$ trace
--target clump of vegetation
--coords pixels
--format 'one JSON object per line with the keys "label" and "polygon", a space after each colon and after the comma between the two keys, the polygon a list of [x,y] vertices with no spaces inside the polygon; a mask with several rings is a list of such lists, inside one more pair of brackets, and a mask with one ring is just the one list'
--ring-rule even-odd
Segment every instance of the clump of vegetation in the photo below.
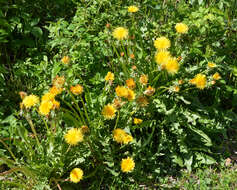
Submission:
{"label": "clump of vegetation", "polygon": [[[12,107],[13,113],[1,121],[1,133],[0,162],[4,168],[2,187],[7,188],[29,189],[82,188],[98,189],[112,186],[120,189],[137,188],[142,184],[149,187],[151,184],[166,183],[166,175],[178,176],[181,168],[186,168],[189,173],[194,169],[199,176],[199,169],[220,162],[226,156],[232,154],[230,146],[236,139],[234,126],[237,118],[235,106],[236,92],[236,56],[230,41],[237,41],[232,23],[235,16],[232,12],[231,4],[221,1],[215,4],[188,2],[165,2],[149,1],[128,3],[105,1],[72,2],[77,6],[76,14],[69,19],[52,20],[44,27],[48,33],[48,38],[41,44],[43,49],[40,55],[33,55],[16,63],[11,69],[13,76],[20,79],[25,78],[25,82],[20,82],[15,95],[19,96],[17,104]],[[186,188],[186,173],[175,187]],[[197,187],[215,187],[215,184],[206,183]],[[226,102],[230,97],[233,102]],[[227,11],[223,13],[223,5]],[[3,71],[3,79],[7,76]],[[7,115],[4,110],[2,116]],[[5,92],[7,87],[3,86]]]}

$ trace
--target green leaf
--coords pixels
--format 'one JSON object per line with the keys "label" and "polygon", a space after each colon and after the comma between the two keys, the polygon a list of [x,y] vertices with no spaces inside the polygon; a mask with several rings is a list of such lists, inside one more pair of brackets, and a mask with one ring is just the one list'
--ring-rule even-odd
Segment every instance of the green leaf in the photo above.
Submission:
{"label": "green leaf", "polygon": [[188,125],[190,129],[202,137],[202,141],[205,142],[206,147],[207,146],[212,146],[212,142],[210,138],[202,131],[196,128],[191,126],[192,125]]}
{"label": "green leaf", "polygon": [[33,27],[33,30],[32,28],[31,32],[36,38],[40,38],[43,34],[43,32],[41,28],[39,27]]}
{"label": "green leaf", "polygon": [[184,166],[183,159],[179,156],[175,154],[175,155],[172,156],[173,160],[172,158],[172,161],[177,164],[181,167],[183,167]]}
{"label": "green leaf", "polygon": [[192,169],[193,157],[193,155],[189,154],[188,156],[183,159],[185,160],[184,164],[187,168],[190,173]]}
{"label": "green leaf", "polygon": [[55,63],[53,68],[52,71],[52,81],[54,79],[61,69],[61,67],[60,63]]}

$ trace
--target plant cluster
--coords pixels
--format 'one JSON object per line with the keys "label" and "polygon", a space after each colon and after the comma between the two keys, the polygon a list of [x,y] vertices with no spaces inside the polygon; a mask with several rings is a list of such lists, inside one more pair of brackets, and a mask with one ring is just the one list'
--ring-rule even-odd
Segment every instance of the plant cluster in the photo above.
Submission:
{"label": "plant cluster", "polygon": [[[112,183],[122,189],[128,188],[130,183],[148,183],[152,181],[159,181],[161,176],[174,173],[181,168],[186,168],[190,171],[201,166],[214,164],[221,160],[221,153],[227,153],[222,150],[225,145],[222,139],[227,137],[227,129],[235,125],[237,116],[235,109],[227,110],[224,95],[232,96],[236,85],[233,69],[228,63],[235,55],[226,55],[219,50],[222,45],[229,49],[228,35],[232,36],[231,30],[227,27],[222,13],[214,6],[196,8],[195,4],[183,3],[161,3],[145,1],[139,4],[132,5],[119,3],[114,5],[109,0],[86,2],[75,2],[78,6],[75,15],[70,22],[63,19],[51,23],[47,27],[50,39],[46,47],[52,51],[50,60],[46,55],[37,66],[39,82],[35,88],[24,88],[19,94],[21,99],[18,111],[1,122],[2,126],[8,126],[8,130],[2,132],[4,139],[0,139],[1,145],[5,148],[0,150],[0,161],[8,170],[4,172],[4,180],[3,185],[25,189],[49,189],[75,187],[98,189]],[[174,10],[174,14],[168,15],[169,10]],[[33,64],[29,59],[24,64]]]}

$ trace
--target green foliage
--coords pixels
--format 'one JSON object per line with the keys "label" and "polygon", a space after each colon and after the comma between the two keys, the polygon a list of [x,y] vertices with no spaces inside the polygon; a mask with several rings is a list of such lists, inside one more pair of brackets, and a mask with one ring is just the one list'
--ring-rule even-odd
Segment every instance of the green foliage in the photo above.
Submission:
{"label": "green foliage", "polygon": [[[0,88],[5,105],[0,107],[1,116],[6,115],[6,106],[15,107],[20,101],[16,94],[20,91],[26,91],[30,94],[44,95],[61,75],[67,80],[62,87],[62,92],[47,102],[60,101],[60,110],[54,105],[46,115],[39,110],[43,100],[33,108],[29,109],[24,105],[20,111],[16,111],[0,123],[1,133],[0,162],[7,171],[2,184],[10,188],[35,189],[53,189],[60,185],[66,189],[88,188],[92,189],[107,188],[106,183],[117,189],[137,189],[141,183],[148,184],[162,181],[162,177],[168,174],[176,175],[181,168],[185,168],[189,171],[219,162],[223,156],[231,154],[225,142],[237,138],[227,132],[236,130],[237,116],[236,104],[237,100],[236,81],[237,75],[235,45],[237,41],[235,21],[236,15],[233,7],[237,6],[234,1],[184,1],[137,1],[133,3],[139,7],[139,11],[131,14],[126,10],[130,2],[102,0],[104,1],[57,1],[53,3],[40,1],[35,4],[29,2],[13,5],[5,2],[0,11],[0,25],[4,27],[0,32],[1,53],[1,58],[5,62],[0,67],[0,82],[9,79],[6,84],[0,83]],[[154,46],[154,40],[162,35],[171,40],[170,53],[178,60],[179,70],[171,75],[166,63],[165,67],[156,63],[155,56],[157,51]],[[81,128],[88,125],[90,131],[84,135],[84,140],[76,146],[68,146],[63,137],[71,127]],[[125,81],[131,78],[135,81],[135,97],[130,96],[120,97],[115,92],[116,86],[129,86]],[[133,141],[127,144],[119,144],[112,133],[115,128],[120,128],[133,137]],[[135,169],[130,173],[121,172],[121,159],[131,156],[135,162]],[[69,180],[71,169],[80,167],[84,173],[83,180],[78,184],[72,184]],[[129,30],[128,39],[119,41],[113,37],[113,30],[121,25]],[[107,120],[102,111],[106,105],[113,104],[118,99],[115,116],[111,120]],[[185,23],[189,29],[187,34],[176,33],[175,25],[180,22]],[[206,75],[206,82],[202,88],[193,82],[198,74]],[[76,96],[70,88],[78,84],[82,85],[84,90],[82,94]],[[108,81],[104,79],[109,71],[114,73],[114,80]],[[147,75],[149,84],[142,84],[139,79],[143,75]],[[65,12],[74,5],[78,6],[75,14]],[[143,123],[135,124],[134,118],[142,119]],[[220,73],[221,79],[214,79],[214,73]],[[215,63],[213,69],[207,65],[211,62]],[[61,13],[58,9],[60,6],[66,8]],[[63,61],[63,57],[68,56],[69,62]],[[65,14],[69,17],[57,19]],[[208,186],[208,184],[202,184],[199,188]],[[149,89],[148,85],[155,89]]]}

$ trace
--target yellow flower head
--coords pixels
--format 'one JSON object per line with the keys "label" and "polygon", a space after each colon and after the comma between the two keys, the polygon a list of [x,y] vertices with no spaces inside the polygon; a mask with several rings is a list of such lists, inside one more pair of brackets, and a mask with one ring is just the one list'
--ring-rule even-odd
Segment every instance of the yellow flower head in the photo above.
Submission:
{"label": "yellow flower head", "polygon": [[137,98],[136,102],[142,107],[144,107],[148,105],[149,104],[148,100],[145,96],[141,96]]}
{"label": "yellow flower head", "polygon": [[206,85],[206,76],[203,74],[200,73],[196,75],[194,79],[190,80],[190,83],[195,84],[197,88],[202,89],[204,89]]}
{"label": "yellow flower head", "polygon": [[128,89],[126,87],[122,86],[117,86],[115,90],[115,91],[117,95],[117,96],[122,97],[127,97],[128,95]]}
{"label": "yellow flower head", "polygon": [[124,102],[119,98],[115,98],[113,102],[113,106],[117,109],[118,109],[124,105],[126,103]]}
{"label": "yellow flower head", "polygon": [[142,85],[146,85],[148,82],[148,76],[146,75],[141,75],[139,79],[139,81]]}
{"label": "yellow flower head", "polygon": [[123,143],[126,144],[127,144],[133,141],[133,137],[131,135],[127,134],[124,136]]}
{"label": "yellow flower head", "polygon": [[55,99],[55,94],[53,94],[49,92],[46,93],[42,96],[41,101],[53,101],[54,97]]}
{"label": "yellow flower head", "polygon": [[134,81],[135,80],[131,78],[126,80],[126,84],[128,88],[133,89],[137,86],[136,85]]}
{"label": "yellow flower head", "polygon": [[62,88],[65,82],[65,79],[63,75],[62,77],[56,76],[53,81],[53,86],[56,86],[58,88]]}
{"label": "yellow flower head", "polygon": [[129,89],[127,90],[128,92],[128,94],[126,98],[130,101],[134,100],[135,99],[135,95],[136,95],[133,90]]}
{"label": "yellow flower head", "polygon": [[68,56],[64,56],[61,60],[64,64],[68,64],[70,61],[70,57]]}
{"label": "yellow flower head", "polygon": [[177,23],[175,27],[176,31],[179,33],[183,34],[188,32],[188,26],[186,24],[182,23]]}
{"label": "yellow flower head", "polygon": [[134,123],[135,125],[140,124],[144,121],[143,120],[138,118],[134,118]]}
{"label": "yellow flower head", "polygon": [[170,40],[165,37],[161,37],[157,38],[154,42],[154,45],[156,49],[161,50],[165,50],[169,48],[170,48],[171,44]]}
{"label": "yellow flower head", "polygon": [[115,116],[116,110],[114,106],[110,104],[109,104],[105,106],[104,107],[102,111],[102,115],[107,119],[113,119]]}
{"label": "yellow flower head", "polygon": [[82,170],[79,168],[74,168],[70,173],[70,180],[75,183],[81,182],[79,181],[82,180],[83,176],[83,170]]}
{"label": "yellow flower head", "polygon": [[22,100],[27,96],[27,93],[23,91],[20,91],[19,94]]}
{"label": "yellow flower head", "polygon": [[126,159],[122,159],[121,165],[121,169],[122,171],[127,173],[128,172],[132,172],[130,171],[134,170],[135,164],[134,160],[132,158],[128,157]]}
{"label": "yellow flower head", "polygon": [[128,37],[128,30],[126,28],[122,27],[117,27],[119,28],[114,29],[113,34],[112,32],[113,37],[119,40],[127,39]]}
{"label": "yellow flower head", "polygon": [[83,86],[82,86],[79,84],[75,86],[71,86],[70,90],[73,94],[77,95],[82,94],[83,90]]}
{"label": "yellow flower head", "polygon": [[144,94],[148,96],[152,96],[155,92],[155,88],[154,88],[150,86],[145,90]]}
{"label": "yellow flower head", "polygon": [[128,8],[128,12],[133,13],[137,12],[139,9],[137,6],[129,6]]}
{"label": "yellow flower head", "polygon": [[83,134],[89,133],[89,131],[90,131],[88,126],[82,125],[84,126],[80,126],[82,127],[80,128]]}
{"label": "yellow flower head", "polygon": [[39,107],[39,113],[42,115],[48,115],[50,111],[53,107],[53,105],[52,101],[42,101]]}
{"label": "yellow flower head", "polygon": [[63,89],[61,88],[57,88],[56,86],[52,86],[54,87],[51,87],[49,91],[51,95],[52,94],[55,96],[62,93]]}
{"label": "yellow flower head", "polygon": [[113,137],[116,142],[122,144],[129,144],[127,143],[132,142],[133,138],[132,136],[126,133],[123,129],[118,128],[114,130],[113,131]]}
{"label": "yellow flower head", "polygon": [[165,65],[168,61],[170,58],[170,52],[168,51],[160,51],[156,53],[155,56],[155,60],[157,64],[161,65]]}
{"label": "yellow flower head", "polygon": [[83,134],[81,130],[82,129],[72,128],[71,129],[67,131],[67,132],[64,136],[65,141],[70,145],[77,145],[78,143],[83,141]]}
{"label": "yellow flower head", "polygon": [[179,80],[178,83],[180,85],[184,84],[183,83],[183,80]]}
{"label": "yellow flower head", "polygon": [[113,132],[113,137],[116,142],[122,144],[124,140],[124,135],[125,137],[126,133],[123,129],[117,128],[118,129],[114,129]]}
{"label": "yellow flower head", "polygon": [[114,74],[110,72],[108,72],[105,78],[106,81],[113,81],[114,79]]}
{"label": "yellow flower head", "polygon": [[29,108],[35,106],[38,102],[39,104],[39,98],[35,95],[28,95],[30,96],[25,96],[22,103],[25,107],[25,108]]}
{"label": "yellow flower head", "polygon": [[208,62],[208,66],[209,68],[213,68],[216,67],[216,64],[212,62]]}
{"label": "yellow flower head", "polygon": [[221,79],[221,77],[219,73],[217,72],[211,77],[215,80],[217,80]]}
{"label": "yellow flower head", "polygon": [[52,101],[53,105],[53,109],[59,109],[60,105],[60,102],[59,102],[54,99]]}
{"label": "yellow flower head", "polygon": [[178,86],[174,86],[173,89],[174,92],[179,92],[180,91],[180,87]]}
{"label": "yellow flower head", "polygon": [[165,65],[165,69],[166,69],[168,73],[173,74],[177,73],[179,69],[179,65],[178,62],[176,58],[170,58]]}

